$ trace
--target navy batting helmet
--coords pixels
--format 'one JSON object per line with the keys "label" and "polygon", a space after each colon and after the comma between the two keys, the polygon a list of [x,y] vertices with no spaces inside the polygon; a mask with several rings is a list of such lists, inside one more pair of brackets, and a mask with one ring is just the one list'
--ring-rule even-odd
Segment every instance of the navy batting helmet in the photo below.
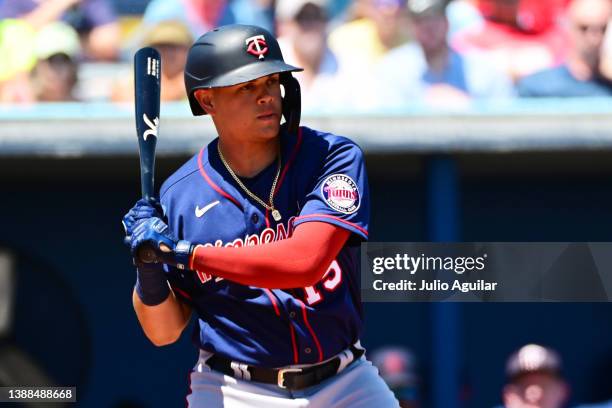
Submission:
{"label": "navy batting helmet", "polygon": [[219,27],[202,35],[191,47],[188,54],[184,74],[186,90],[192,112],[196,116],[206,114],[195,97],[194,92],[199,89],[205,89],[230,86],[249,81],[272,74],[280,73],[280,81],[283,86],[285,93],[283,100],[283,114],[290,130],[296,131],[299,123],[301,105],[300,98],[300,88],[296,79],[290,73],[303,70],[285,63],[278,43],[274,36],[265,29],[255,26],[235,24]]}

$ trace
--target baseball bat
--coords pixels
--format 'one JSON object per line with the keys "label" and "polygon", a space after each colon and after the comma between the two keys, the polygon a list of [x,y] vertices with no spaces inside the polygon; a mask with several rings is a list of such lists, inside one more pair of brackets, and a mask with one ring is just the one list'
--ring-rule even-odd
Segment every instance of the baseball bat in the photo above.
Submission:
{"label": "baseball bat", "polygon": [[[155,154],[159,123],[161,78],[160,79],[161,59],[159,52],[155,49],[150,47],[138,49],[134,57],[135,110],[135,117],[139,151],[140,163],[141,187],[142,198],[149,199],[155,196],[154,189]],[[142,262],[150,263],[155,260],[155,249],[149,245],[143,245],[138,249],[137,256]]]}

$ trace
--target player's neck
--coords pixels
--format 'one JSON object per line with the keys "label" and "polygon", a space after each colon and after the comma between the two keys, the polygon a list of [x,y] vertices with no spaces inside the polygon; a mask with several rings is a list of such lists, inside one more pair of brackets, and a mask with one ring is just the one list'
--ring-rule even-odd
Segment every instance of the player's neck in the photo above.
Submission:
{"label": "player's neck", "polygon": [[235,143],[229,143],[221,137],[219,143],[219,147],[224,158],[236,175],[248,178],[255,176],[272,163],[276,161],[279,150],[280,139],[278,138],[263,142],[243,143],[245,142]]}

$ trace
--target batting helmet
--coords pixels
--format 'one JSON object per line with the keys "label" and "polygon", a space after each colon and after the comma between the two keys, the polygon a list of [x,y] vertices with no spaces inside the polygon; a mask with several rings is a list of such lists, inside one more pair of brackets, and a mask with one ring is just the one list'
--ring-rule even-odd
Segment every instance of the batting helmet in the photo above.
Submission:
{"label": "batting helmet", "polygon": [[196,90],[230,86],[249,81],[272,74],[280,73],[280,81],[284,88],[283,107],[283,115],[290,131],[298,131],[301,105],[300,98],[300,88],[296,79],[290,73],[303,70],[285,63],[277,40],[265,29],[255,26],[234,24],[219,27],[202,35],[191,47],[188,54],[184,74],[186,90],[193,115],[197,116],[206,114],[193,94]]}

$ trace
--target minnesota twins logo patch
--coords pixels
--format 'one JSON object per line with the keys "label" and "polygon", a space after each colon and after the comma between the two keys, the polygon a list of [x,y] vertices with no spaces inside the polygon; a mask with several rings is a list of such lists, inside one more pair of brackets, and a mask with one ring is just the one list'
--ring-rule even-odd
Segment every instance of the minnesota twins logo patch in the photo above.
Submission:
{"label": "minnesota twins logo patch", "polygon": [[327,204],[334,210],[347,214],[355,213],[360,205],[360,194],[357,185],[349,176],[342,174],[336,174],[330,176],[322,183],[321,192]]}

